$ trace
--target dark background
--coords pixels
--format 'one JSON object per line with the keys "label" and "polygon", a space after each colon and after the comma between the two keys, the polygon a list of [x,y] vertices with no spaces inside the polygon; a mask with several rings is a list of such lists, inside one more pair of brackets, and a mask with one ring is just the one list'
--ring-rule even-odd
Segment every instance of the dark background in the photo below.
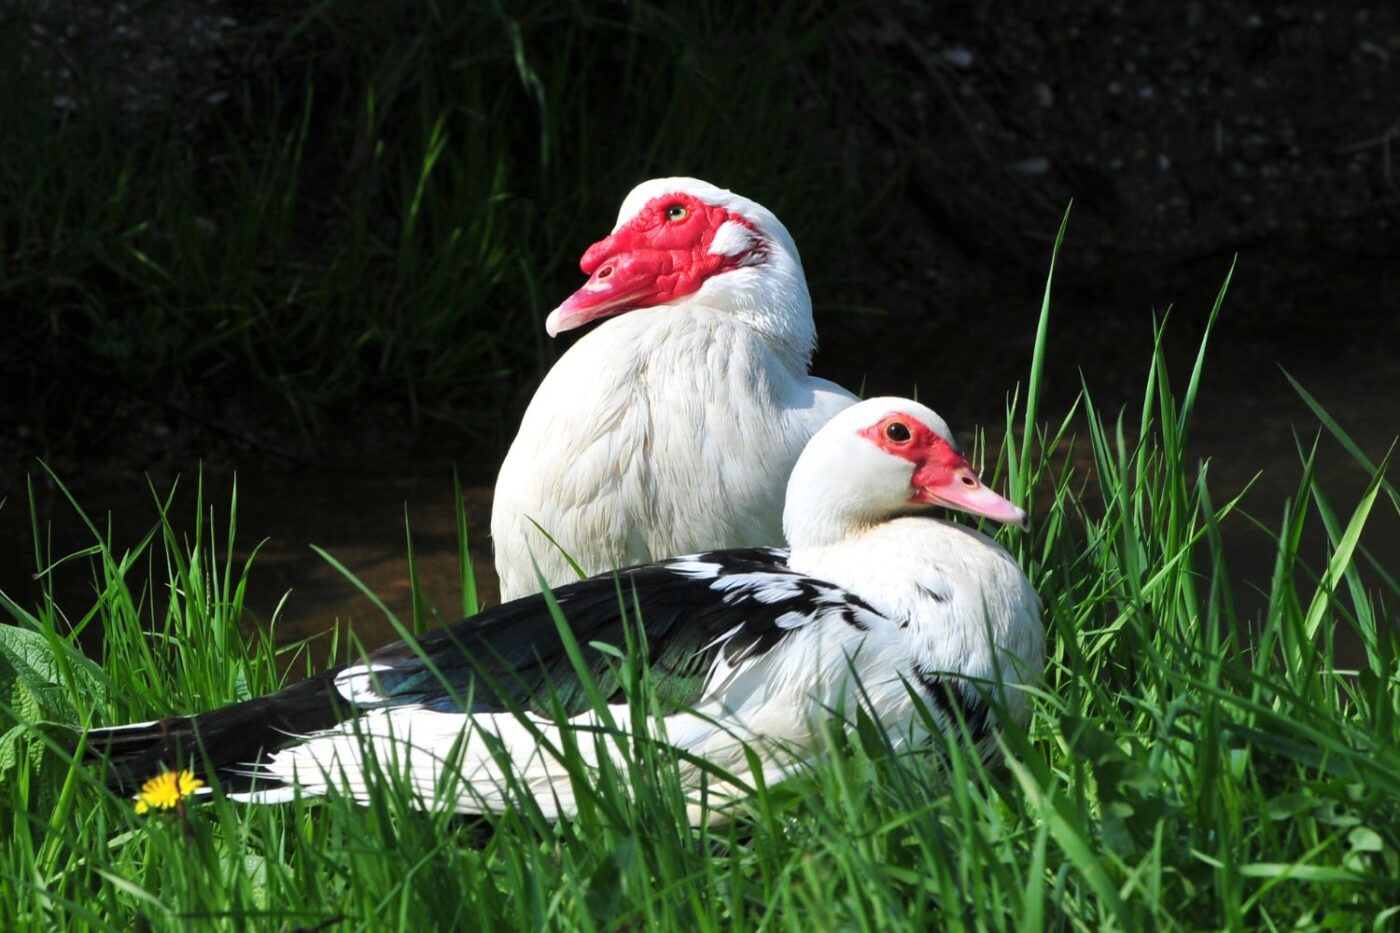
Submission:
{"label": "dark background", "polygon": [[[92,543],[60,481],[119,546],[132,546],[155,522],[154,496],[181,478],[174,514],[189,520],[200,475],[222,527],[236,473],[240,552],[267,538],[253,575],[253,618],[267,621],[288,587],[284,632],[323,631],[338,616],[379,640],[374,611],[306,545],[326,546],[400,610],[406,605],[405,512],[431,598],[450,616],[456,596],[452,469],[462,475],[481,565],[493,473],[537,378],[570,340],[546,341],[541,319],[581,281],[576,257],[609,230],[625,191],[647,176],[692,173],[771,206],[795,234],[810,276],[822,345],[814,371],[865,393],[920,394],[966,437],[979,425],[998,435],[1008,392],[1025,379],[1055,231],[1074,202],[1054,284],[1045,415],[1058,418],[1086,384],[1102,412],[1138,407],[1158,320],[1174,370],[1188,371],[1219,287],[1236,270],[1210,349],[1191,452],[1208,459],[1218,501],[1263,473],[1245,504],[1273,524],[1300,477],[1295,436],[1310,445],[1318,425],[1282,373],[1300,380],[1377,461],[1400,428],[1400,13],[1393,4],[1031,2],[838,4],[384,4],[347,0],[303,6],[214,0],[186,3],[21,2],[5,11],[0,302],[7,322],[0,350],[0,588],[23,603],[35,597],[33,521],[54,559]],[[1347,513],[1368,477],[1334,442],[1323,442],[1318,468],[1338,510]],[[1241,519],[1230,539],[1246,580],[1263,581],[1270,565],[1268,537]],[[1366,540],[1393,573],[1400,533],[1381,515]],[[53,576],[80,613],[91,572],[75,562]]]}

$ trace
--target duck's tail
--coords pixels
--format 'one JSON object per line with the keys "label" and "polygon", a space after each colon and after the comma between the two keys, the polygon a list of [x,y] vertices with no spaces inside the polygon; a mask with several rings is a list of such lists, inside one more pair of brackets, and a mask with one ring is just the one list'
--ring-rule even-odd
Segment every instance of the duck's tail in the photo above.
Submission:
{"label": "duck's tail", "polygon": [[207,784],[216,780],[225,791],[244,791],[254,789],[259,780],[248,773],[274,752],[310,733],[330,728],[356,714],[335,688],[333,670],[290,686],[274,694],[241,702],[192,716],[170,717],[156,721],[89,730],[83,759],[89,766],[104,767],[107,786],[119,794],[135,794],[145,782],[164,771],[190,771]]}

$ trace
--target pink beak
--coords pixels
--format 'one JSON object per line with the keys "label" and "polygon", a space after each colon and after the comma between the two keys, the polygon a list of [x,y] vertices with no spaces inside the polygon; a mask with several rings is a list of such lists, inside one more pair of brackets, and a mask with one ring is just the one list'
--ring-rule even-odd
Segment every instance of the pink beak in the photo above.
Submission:
{"label": "pink beak", "polygon": [[933,483],[926,485],[920,479],[935,480],[933,476],[922,476],[924,470],[916,471],[913,480],[916,490],[912,501],[937,505],[990,519],[1005,524],[1012,524],[1024,530],[1029,530],[1029,518],[1026,512],[984,485],[966,461],[962,460],[949,472],[944,468]]}
{"label": "pink beak", "polygon": [[666,299],[659,293],[659,281],[670,275],[674,260],[670,252],[661,250],[628,248],[624,233],[613,235],[591,246],[580,261],[581,270],[590,274],[589,280],[550,314],[545,323],[546,332],[552,337],[599,319],[653,304]]}

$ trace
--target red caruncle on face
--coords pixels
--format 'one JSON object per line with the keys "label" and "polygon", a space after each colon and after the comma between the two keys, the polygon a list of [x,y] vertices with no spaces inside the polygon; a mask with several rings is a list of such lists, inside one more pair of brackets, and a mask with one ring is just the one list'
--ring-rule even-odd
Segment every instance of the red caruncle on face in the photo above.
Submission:
{"label": "red caruncle on face", "polygon": [[1027,520],[1025,512],[982,484],[973,468],[948,440],[917,419],[899,412],[891,412],[879,421],[859,432],[885,452],[910,462],[914,466],[910,478],[911,493],[908,502],[941,506],[1025,527]]}
{"label": "red caruncle on face", "polygon": [[[682,192],[655,197],[614,233],[588,248],[579,264],[591,279],[552,314],[547,325],[552,335],[601,318],[631,310],[665,304],[695,293],[707,279],[735,268],[750,258],[758,238],[751,223],[740,215]],[[750,234],[740,251],[717,253],[711,250],[722,229],[731,222]]]}

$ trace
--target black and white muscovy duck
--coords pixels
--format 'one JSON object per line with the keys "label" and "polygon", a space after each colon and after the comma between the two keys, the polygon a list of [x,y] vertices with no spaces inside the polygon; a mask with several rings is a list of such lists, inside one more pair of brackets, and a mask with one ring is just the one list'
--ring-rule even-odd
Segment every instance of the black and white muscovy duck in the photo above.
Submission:
{"label": "black and white muscovy duck", "polygon": [[781,544],[783,495],[791,467],[814,432],[855,399],[848,391],[807,374],[816,341],[811,302],[796,245],[776,215],[752,201],[694,178],[647,180],[626,196],[612,235],[588,248],[579,264],[590,279],[547,318],[550,336],[611,316],[574,345],[553,366],[534,396],[498,475],[491,526],[502,600],[539,591],[535,563],[551,587],[578,579],[565,557],[540,532],[541,527],[589,574],[705,549]]}
{"label": "black and white muscovy duck", "polygon": [[[1014,560],[987,536],[930,514],[935,505],[1024,526],[1025,513],[981,483],[935,412],[908,399],[876,398],[845,409],[812,438],[791,474],[784,523],[791,549],[716,550],[639,566],[563,586],[554,593],[589,669],[623,729],[630,723],[612,655],[594,646],[626,644],[624,615],[642,626],[665,742],[748,780],[744,746],[755,748],[769,781],[822,754],[821,720],[851,715],[860,701],[901,747],[927,738],[916,697],[946,725],[965,722],[987,751],[993,722],[987,691],[1018,721],[1028,716],[1029,697],[1020,687],[1038,681],[1044,657],[1038,598]],[[271,695],[193,716],[90,732],[91,755],[107,762],[110,784],[127,793],[163,769],[190,768],[257,803],[340,791],[364,801],[377,774],[396,771],[410,782],[421,806],[482,813],[510,806],[502,759],[550,816],[573,812],[575,791],[564,768],[539,738],[559,747],[561,725],[548,715],[561,702],[585,758],[621,754],[613,741],[593,739],[599,724],[542,594],[506,603],[411,642],[400,642]],[[698,795],[701,776],[693,766],[683,774]],[[711,799],[738,793],[709,781]]]}

